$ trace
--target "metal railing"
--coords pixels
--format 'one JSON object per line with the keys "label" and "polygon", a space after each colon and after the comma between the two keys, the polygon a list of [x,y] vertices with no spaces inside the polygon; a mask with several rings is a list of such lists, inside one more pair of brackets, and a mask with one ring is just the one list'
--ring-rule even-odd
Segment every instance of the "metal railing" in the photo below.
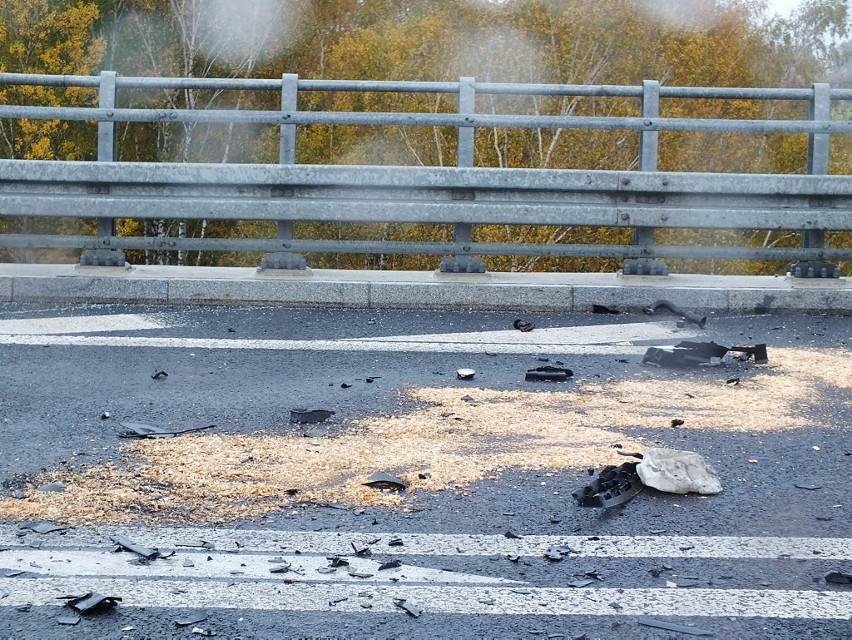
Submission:
{"label": "metal railing", "polygon": [[[84,249],[80,260],[89,264],[124,264],[123,250],[214,251],[268,251],[263,268],[304,268],[303,253],[443,254],[442,271],[482,271],[480,256],[496,255],[624,258],[624,273],[667,274],[666,258],[781,260],[797,262],[795,275],[838,276],[833,261],[852,261],[852,245],[826,247],[826,231],[852,231],[852,179],[844,175],[828,176],[830,137],[852,133],[852,121],[831,120],[832,101],[852,101],[852,91],[816,83],[811,89],[668,87],[646,80],[642,86],[605,86],[480,83],[465,77],[456,82],[309,81],[287,73],[281,79],[135,78],[104,71],[98,76],[52,76],[0,73],[0,90],[11,85],[97,88],[99,107],[58,107],[0,104],[0,118],[98,122],[97,161],[0,160],[0,222],[4,217],[97,218],[97,235],[0,234],[0,246]],[[474,130],[485,127],[618,130],[639,132],[638,171],[494,168],[476,167]],[[280,127],[279,164],[219,164],[124,162],[116,157],[116,124],[123,122],[265,124]],[[454,127],[457,131],[456,167],[296,165],[298,128],[316,124],[380,127]],[[660,131],[807,134],[809,175],[679,173],[657,171]],[[279,92],[281,110],[212,110],[119,108],[117,96],[120,89],[187,89]],[[458,113],[342,112],[297,110],[300,92],[342,92],[446,93],[457,96]],[[637,98],[639,107],[637,117],[476,113],[476,97],[486,95]],[[659,116],[661,99],[802,100],[810,106],[810,120],[756,120],[669,118]],[[116,234],[115,219],[260,220],[277,222],[277,237],[247,239],[125,236]],[[294,221],[453,224],[453,241],[431,242],[295,238]],[[474,242],[474,225],[533,225],[632,228],[633,244],[594,244]],[[789,230],[802,233],[801,247],[667,246],[654,244],[655,229]]]}

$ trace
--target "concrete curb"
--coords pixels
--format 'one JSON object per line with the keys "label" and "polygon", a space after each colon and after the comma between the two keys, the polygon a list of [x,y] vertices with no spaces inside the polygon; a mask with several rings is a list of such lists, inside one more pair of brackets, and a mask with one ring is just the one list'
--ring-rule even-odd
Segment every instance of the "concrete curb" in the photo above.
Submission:
{"label": "concrete curb", "polygon": [[720,312],[821,311],[849,312],[852,308],[852,280],[845,278],[837,280],[813,280],[768,276],[709,276],[705,275],[627,276],[616,274],[489,273],[485,274],[443,274],[431,272],[402,272],[315,270],[300,272],[260,271],[254,268],[137,267],[83,267],[76,265],[34,265],[0,264],[0,300],[18,302],[55,301],[106,303],[201,304],[279,304],[285,306],[392,309],[454,309],[588,312],[595,303],[626,311],[644,308],[660,298],[682,307]]}

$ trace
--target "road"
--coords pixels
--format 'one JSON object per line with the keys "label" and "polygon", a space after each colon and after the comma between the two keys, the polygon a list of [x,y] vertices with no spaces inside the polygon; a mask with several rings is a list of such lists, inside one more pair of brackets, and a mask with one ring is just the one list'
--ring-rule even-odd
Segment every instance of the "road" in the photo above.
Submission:
{"label": "road", "polygon": [[[0,507],[0,638],[176,638],[361,637],[678,638],[705,633],[721,638],[847,638],[852,636],[852,587],[826,583],[827,571],[852,572],[850,522],[850,332],[844,316],[710,316],[706,329],[676,327],[672,316],[571,314],[524,316],[537,327],[527,334],[514,330],[507,314],[284,309],[275,307],[158,307],[8,304],[0,306],[1,476],[6,497]],[[626,450],[654,445],[700,451],[718,472],[724,489],[718,496],[674,495],[647,489],[625,505],[607,510],[579,508],[569,494],[584,485],[616,442]],[[732,362],[721,368],[670,370],[641,364],[646,347],[685,340],[713,340],[722,345],[768,343],[769,366]],[[119,438],[123,421],[177,428],[217,425],[197,434],[144,442]],[[116,607],[77,619],[58,597],[93,592],[123,598]],[[335,410],[327,431],[307,439],[289,417],[294,407]],[[368,471],[394,471],[413,483],[403,495],[365,489],[359,482]],[[526,369],[560,363],[575,373],[566,384],[525,382]],[[118,535],[160,551],[152,561],[114,548]],[[64,527],[41,535],[21,523],[55,521]],[[63,493],[37,491],[36,486],[60,478],[67,486]],[[474,381],[457,380],[455,370],[475,368]]]}

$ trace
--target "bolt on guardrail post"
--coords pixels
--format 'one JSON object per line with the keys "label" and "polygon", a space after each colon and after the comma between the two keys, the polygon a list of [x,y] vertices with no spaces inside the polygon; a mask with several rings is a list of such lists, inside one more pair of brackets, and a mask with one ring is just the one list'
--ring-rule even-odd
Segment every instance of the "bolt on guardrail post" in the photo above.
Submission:
{"label": "bolt on guardrail post", "polygon": [[[279,269],[302,270],[306,269],[306,260],[302,255],[286,251],[265,254],[261,260],[260,269]],[[297,124],[282,124],[280,127],[279,164],[286,165],[296,164],[296,135]],[[296,111],[298,107],[298,74],[282,74],[282,80],[281,111]],[[294,222],[290,220],[278,220],[277,225],[277,237],[281,242],[282,247],[287,248],[294,235]],[[293,197],[293,190],[286,188],[272,188],[271,197]]]}
{"label": "bolt on guardrail post", "polygon": [[[116,162],[117,148],[116,122],[98,122],[98,162]],[[105,266],[125,266],[126,258],[122,250],[104,248],[80,252],[80,265]],[[98,91],[99,101],[99,107],[103,109],[114,109],[116,105],[116,79],[117,73],[113,71],[101,71]],[[116,235],[115,218],[96,218],[97,234],[103,246],[107,246],[111,238]],[[91,188],[93,193],[104,194],[109,194],[109,186],[96,185]]]}
{"label": "bolt on guardrail post", "polygon": [[[659,139],[659,131],[640,130],[639,171],[657,171]],[[668,265],[663,261],[650,258],[625,259],[622,269],[624,275],[668,275]],[[642,118],[659,118],[660,96],[660,81],[644,80],[641,106]],[[654,243],[654,227],[635,227],[633,234],[633,245],[650,249]]]}
{"label": "bolt on guardrail post", "polygon": [[[810,133],[808,143],[808,175],[827,175],[829,168],[830,146],[830,134],[824,133]],[[804,260],[791,265],[790,272],[793,277],[816,278],[839,278],[840,272],[837,266],[828,262],[820,260],[812,261]],[[813,96],[810,102],[809,116],[813,120],[827,121],[831,119],[831,104],[830,85],[826,83],[813,83]],[[825,232],[821,228],[802,231],[801,248],[813,248],[822,249],[825,245]],[[827,201],[812,200],[811,206],[820,207],[830,207],[831,203]]]}
{"label": "bolt on guardrail post", "polygon": [[[440,272],[485,273],[484,262],[481,258],[475,258],[468,255],[459,256],[454,255],[443,257],[440,267]],[[475,127],[458,127],[457,167],[474,167]],[[475,114],[475,79],[471,77],[461,77],[459,81],[459,114]],[[470,243],[472,239],[472,224],[456,223],[454,227],[454,241],[460,243]],[[462,200],[471,200],[475,198],[475,192],[471,190],[454,194],[452,198]]]}

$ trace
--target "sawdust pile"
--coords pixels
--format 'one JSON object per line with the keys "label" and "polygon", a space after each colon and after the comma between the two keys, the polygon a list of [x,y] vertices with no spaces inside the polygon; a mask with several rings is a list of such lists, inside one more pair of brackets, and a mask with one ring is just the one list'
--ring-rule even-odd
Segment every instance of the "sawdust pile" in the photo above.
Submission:
{"label": "sawdust pile", "polygon": [[[650,444],[630,432],[637,429],[670,429],[673,417],[685,420],[681,428],[757,432],[794,428],[806,422],[799,410],[819,401],[819,386],[826,383],[848,389],[852,383],[852,365],[847,357],[797,350],[776,350],[770,353],[771,365],[752,372],[736,386],[704,373],[663,380],[652,370],[643,370],[643,378],[567,386],[551,392],[503,391],[454,387],[412,389],[402,399],[416,407],[397,416],[387,415],[355,422],[342,434],[317,439],[269,433],[248,436],[203,434],[168,439],[131,441],[123,447],[124,463],[92,467],[79,474],[55,472],[41,475],[36,482],[62,481],[68,486],[64,493],[30,492],[28,499],[0,499],[0,519],[52,519],[73,524],[130,522],[211,524],[254,518],[306,500],[359,505],[400,505],[407,495],[377,491],[362,484],[375,470],[393,473],[412,483],[407,492],[464,489],[477,480],[498,475],[503,469],[536,470],[579,469],[624,461],[611,446],[619,442],[625,450],[642,450]],[[561,489],[566,498],[571,487]]]}

